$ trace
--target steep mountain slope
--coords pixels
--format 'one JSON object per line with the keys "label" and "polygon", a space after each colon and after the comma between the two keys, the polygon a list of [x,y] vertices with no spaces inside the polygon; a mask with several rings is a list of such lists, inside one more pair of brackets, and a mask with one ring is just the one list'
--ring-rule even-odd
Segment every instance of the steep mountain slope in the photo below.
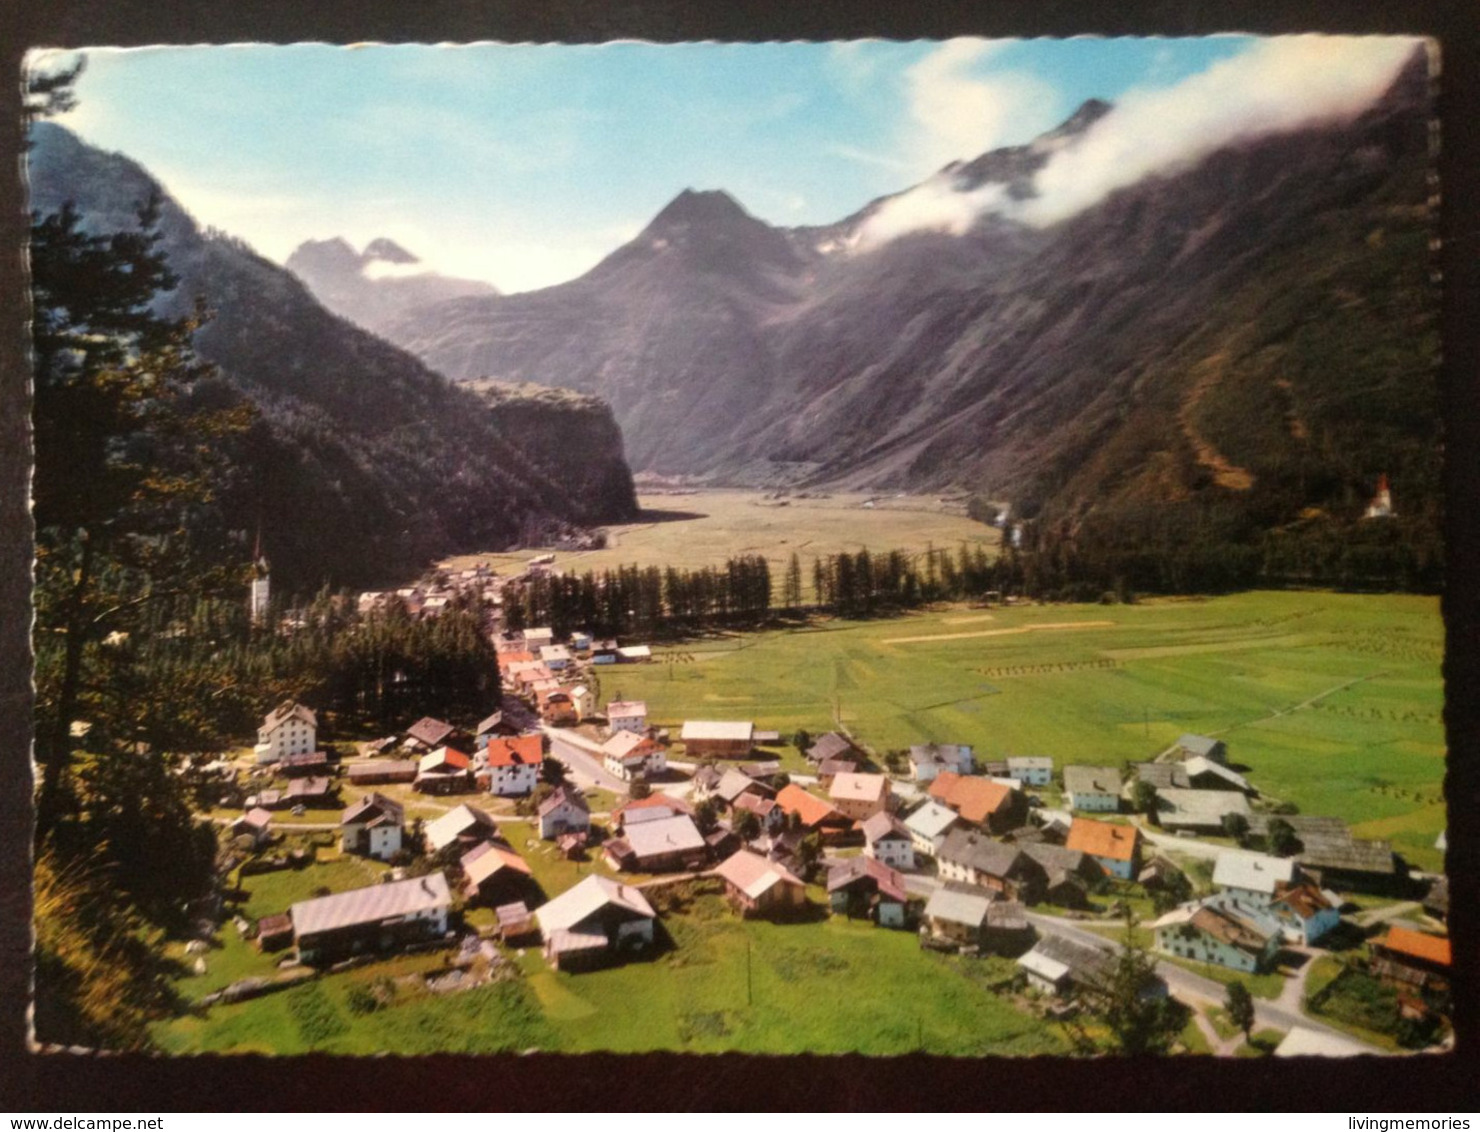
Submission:
{"label": "steep mountain slope", "polygon": [[[327,579],[350,585],[414,567],[446,551],[506,545],[578,524],[612,521],[636,513],[630,483],[616,479],[608,492],[572,494],[546,473],[563,459],[558,447],[539,448],[538,460],[508,442],[476,394],[457,388],[403,351],[327,312],[298,280],[233,239],[201,230],[136,162],[92,148],[53,123],[35,125],[28,167],[32,209],[45,214],[70,199],[95,232],[134,228],[140,201],[159,198],[162,245],[181,283],[159,304],[168,313],[184,313],[202,296],[214,315],[196,335],[197,351],[221,370],[218,382],[200,395],[229,400],[245,397],[259,408],[259,420],[237,454],[237,483],[223,503],[232,527],[260,532],[276,576],[290,586],[313,587]],[[620,447],[600,452],[601,458],[621,463]]]}
{"label": "steep mountain slope", "polygon": [[[1380,472],[1389,472],[1409,514],[1436,523],[1438,488],[1435,293],[1429,274],[1429,96],[1426,60],[1418,54],[1383,99],[1360,117],[1234,143],[1190,167],[1146,179],[1055,225],[1037,229],[990,210],[959,235],[921,230],[868,244],[887,198],[827,228],[773,230],[721,193],[683,193],[639,236],[581,279],[537,293],[439,304],[387,332],[452,378],[481,375],[582,389],[610,399],[636,468],[734,481],[928,489],[955,486],[1014,500],[1018,511],[1080,523],[1088,516],[1184,506],[1234,515],[1242,529],[1265,529],[1326,514],[1355,519]],[[1036,170],[1108,111],[1090,102],[1062,127],[1034,143],[946,167],[927,188],[1009,202],[1032,197]]]}
{"label": "steep mountain slope", "polygon": [[388,238],[374,239],[358,254],[344,239],[303,242],[289,257],[284,266],[305,283],[326,308],[360,326],[381,335],[389,321],[429,304],[467,296],[497,296],[497,290],[487,283],[444,276],[416,267],[420,259]]}

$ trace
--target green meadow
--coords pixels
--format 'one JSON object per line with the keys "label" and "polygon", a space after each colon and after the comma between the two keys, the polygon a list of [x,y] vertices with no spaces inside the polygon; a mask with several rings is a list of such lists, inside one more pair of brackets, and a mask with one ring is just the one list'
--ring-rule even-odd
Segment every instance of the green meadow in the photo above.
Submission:
{"label": "green meadow", "polygon": [[1135,605],[1017,606],[980,610],[961,607],[879,621],[823,621],[805,629],[741,635],[659,650],[653,664],[603,672],[603,695],[647,700],[651,720],[670,726],[691,718],[752,719],[763,728],[819,732],[839,725],[876,752],[930,740],[972,744],[981,758],[1033,754],[1054,756],[1056,764],[1149,759],[1187,732],[1218,735],[1266,798],[1295,803],[1303,814],[1342,816],[1360,836],[1389,838],[1415,867],[1438,869],[1442,860],[1432,844],[1445,823],[1442,659],[1444,626],[1434,597],[1281,591],[1217,597],[1148,600]]}
{"label": "green meadow", "polygon": [[[652,959],[575,976],[549,970],[536,948],[513,957],[520,977],[443,997],[410,988],[408,974],[441,965],[436,955],[400,959],[316,980],[283,992],[173,1020],[156,1028],[155,1038],[169,1052],[487,1053],[535,1048],[567,1052],[672,1050],[710,1052],[903,1054],[920,1050],[949,1056],[1063,1054],[1070,1051],[1059,1029],[1020,1009],[993,988],[1013,975],[1013,963],[999,959],[972,960],[922,951],[915,935],[837,919],[777,924],[737,919],[718,897],[700,897],[682,912],[662,920],[673,945]],[[400,988],[389,1006],[357,1015],[352,991],[388,977]]]}
{"label": "green meadow", "polygon": [[768,558],[778,590],[791,554],[796,551],[802,563],[804,591],[811,600],[811,559],[844,552],[903,550],[913,554],[932,548],[953,550],[962,544],[998,546],[1000,531],[962,515],[959,504],[950,506],[933,497],[871,495],[848,493],[776,501],[754,491],[711,490],[677,495],[645,495],[638,499],[644,513],[636,522],[606,527],[608,545],[600,550],[573,552],[533,547],[513,553],[467,555],[448,560],[440,565],[457,570],[482,561],[501,573],[518,573],[533,556],[551,552],[557,569],[574,574],[634,565],[693,569],[723,564],[728,557],[754,553]]}

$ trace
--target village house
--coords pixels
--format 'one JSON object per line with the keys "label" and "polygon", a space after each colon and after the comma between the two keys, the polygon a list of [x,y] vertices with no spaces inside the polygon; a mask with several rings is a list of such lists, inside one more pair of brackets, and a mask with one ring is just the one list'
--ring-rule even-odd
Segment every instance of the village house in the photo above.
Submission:
{"label": "village house", "polygon": [[543,762],[543,736],[537,732],[513,737],[499,737],[491,740],[481,758],[488,777],[488,791],[499,796],[522,796],[531,793],[539,783],[541,766]]}
{"label": "village house", "polygon": [[1010,899],[1017,899],[1029,904],[1036,903],[1041,897],[1046,879],[1045,870],[1020,848],[994,841],[979,832],[957,829],[948,834],[936,854],[941,878],[990,889]]}
{"label": "village house", "polygon": [[1268,906],[1269,912],[1282,927],[1287,941],[1296,944],[1313,945],[1340,924],[1340,903],[1330,895],[1309,884],[1301,884],[1283,888]]}
{"label": "village house", "polygon": [[878,860],[865,855],[838,861],[829,868],[826,885],[832,912],[850,917],[865,917],[873,919],[881,927],[902,928],[906,926],[908,906],[911,899],[902,874]]}
{"label": "village house", "polygon": [[1027,797],[1013,786],[974,776],[963,776],[950,771],[940,771],[931,783],[929,794],[930,798],[955,811],[964,822],[1001,834],[1025,825],[1028,819]]}
{"label": "village house", "polygon": [[538,654],[539,660],[552,672],[562,672],[572,664],[572,657],[569,649],[562,645],[548,645],[540,648]]}
{"label": "village house", "polygon": [[1081,851],[1042,841],[1019,843],[1023,852],[1045,871],[1043,899],[1061,907],[1082,908],[1087,906],[1089,891],[1101,885],[1104,875],[1104,868],[1093,858]]}
{"label": "village house", "polygon": [[1183,763],[1138,762],[1131,766],[1137,781],[1146,783],[1158,790],[1169,788],[1188,789],[1191,785]]}
{"label": "village house", "polygon": [[604,842],[604,852],[612,867],[625,871],[656,873],[697,868],[705,862],[708,849],[692,818],[685,814],[658,816],[657,810],[629,810],[623,816],[621,836]]}
{"label": "village house", "polygon": [[1242,793],[1224,790],[1201,790],[1168,788],[1157,792],[1157,821],[1165,828],[1173,830],[1185,829],[1197,832],[1218,833],[1223,830],[1225,818],[1236,815],[1247,822],[1252,812],[1247,799]]}
{"label": "village house", "polygon": [[569,636],[569,647],[573,652],[588,653],[592,646],[593,638],[589,632],[579,631],[573,631]]}
{"label": "village house", "polygon": [[925,783],[934,781],[943,770],[959,775],[970,775],[974,769],[973,751],[970,746],[930,743],[911,746],[908,757],[914,781]]}
{"label": "village house", "polygon": [[781,865],[746,849],[740,849],[724,860],[714,871],[724,881],[726,898],[741,917],[761,917],[784,918],[794,915],[806,907],[805,883]]}
{"label": "village house", "polygon": [[536,702],[543,722],[551,726],[573,726],[579,722],[579,713],[569,689],[557,684],[552,687],[535,687]]}
{"label": "village house", "polygon": [[766,787],[772,794],[785,781],[790,782],[789,775],[785,775],[778,760],[765,760],[740,763],[738,769],[758,785]]}
{"label": "village house", "polygon": [[851,741],[840,733],[834,731],[825,733],[815,739],[807,749],[805,755],[808,760],[816,764],[820,764],[828,760],[843,758],[855,754],[855,749]]}
{"label": "village house", "polygon": [[544,955],[548,963],[557,970],[582,970],[597,966],[627,950],[641,950],[653,943],[656,913],[639,889],[594,873],[539,908],[535,913],[544,937]]}
{"label": "village house", "polygon": [[1407,885],[1407,868],[1393,850],[1391,841],[1352,838],[1348,832],[1344,837],[1299,833],[1302,849],[1296,856],[1303,874],[1323,889],[1381,895],[1399,895]]}
{"label": "village house", "polygon": [[444,874],[438,871],[420,877],[370,886],[296,903],[289,908],[300,962],[321,965],[357,954],[388,950],[404,944],[439,938],[446,934],[452,899]]}
{"label": "village house", "polygon": [[1176,743],[1186,759],[1201,757],[1222,765],[1227,765],[1227,750],[1225,742],[1210,737],[1192,734],[1183,734]]}
{"label": "village house", "polygon": [[855,823],[829,803],[807,792],[793,782],[777,793],[776,802],[786,815],[795,814],[802,827],[809,832],[815,831],[820,833],[824,842],[836,843],[850,837]]}
{"label": "village house", "polygon": [[624,646],[617,649],[617,661],[622,664],[633,663],[646,663],[651,661],[652,657],[651,647],[647,645],[633,645],[631,646]]}
{"label": "village house", "polygon": [[[1017,964],[1026,974],[1029,986],[1041,993],[1064,999],[1082,997],[1093,1005],[1104,1001],[1112,991],[1115,969],[1114,956],[1106,949],[1083,943],[1059,935],[1043,935],[1028,952],[1019,957]],[[1141,997],[1151,997],[1165,993],[1165,985],[1149,979]]]}
{"label": "village house", "polygon": [[885,775],[852,773],[835,775],[829,788],[829,799],[836,810],[856,822],[861,822],[877,814],[885,812],[889,805],[891,794],[889,779]]}
{"label": "village house", "polygon": [[881,811],[862,822],[865,845],[864,854],[886,865],[907,870],[915,869],[914,846],[910,831],[894,815]]}
{"label": "village house", "polygon": [[1403,993],[1445,997],[1450,991],[1452,952],[1450,939],[1394,925],[1389,928],[1384,936],[1369,943],[1372,973],[1381,980],[1395,986]]}
{"label": "village house", "polygon": [[378,760],[373,762],[357,763],[349,766],[347,772],[348,781],[353,786],[366,786],[399,783],[412,783],[418,774],[418,760]]}
{"label": "village house", "polygon": [[748,790],[735,798],[732,809],[737,820],[744,813],[754,814],[760,823],[763,832],[773,831],[782,825],[786,815],[773,798],[767,797],[755,790]]}
{"label": "village house", "polygon": [[960,818],[954,811],[934,801],[927,801],[909,814],[904,820],[905,827],[910,834],[915,852],[923,856],[934,857],[940,845],[949,831],[960,824]]}
{"label": "village house", "polygon": [[754,724],[750,722],[728,721],[686,721],[683,725],[680,738],[684,744],[686,757],[691,760],[707,758],[742,758],[748,756],[753,747]]}
{"label": "village house", "polygon": [[258,741],[254,748],[255,761],[259,764],[279,762],[291,755],[312,752],[316,746],[317,726],[316,715],[311,709],[289,700],[266,716],[258,732]]}
{"label": "village house", "polygon": [[474,751],[480,751],[486,748],[490,740],[497,735],[505,732],[502,709],[492,713],[479,722],[474,731]]}
{"label": "village house", "polygon": [[363,796],[343,812],[340,822],[342,852],[362,854],[381,860],[388,860],[401,849],[404,825],[404,811],[400,803],[373,791]]}
{"label": "village house", "polygon": [[567,688],[572,704],[576,712],[578,721],[583,721],[591,718],[595,715],[596,707],[596,694],[587,684],[578,684]]}
{"label": "village house", "polygon": [[484,841],[474,846],[461,856],[460,865],[467,884],[466,893],[468,901],[494,907],[507,904],[524,895],[529,888],[532,874],[529,865],[504,842]]}
{"label": "village house", "polygon": [[713,790],[713,797],[727,807],[733,807],[737,799],[748,792],[763,797],[774,797],[775,792],[771,787],[752,778],[739,768],[726,768]]}
{"label": "village house", "polygon": [[1293,860],[1253,853],[1228,851],[1218,854],[1211,882],[1227,897],[1235,903],[1248,908],[1267,909],[1280,891],[1291,886],[1299,879],[1297,866]]}
{"label": "village house", "polygon": [[858,764],[853,760],[838,758],[831,758],[822,761],[817,767],[817,779],[820,786],[824,789],[830,789],[835,778],[840,774],[852,774],[858,772]]}
{"label": "village house", "polygon": [[541,649],[554,644],[554,634],[552,629],[548,627],[526,628],[523,633],[524,650],[537,655]]}
{"label": "village house", "polygon": [[590,651],[590,660],[593,665],[603,665],[616,664],[618,660],[618,644],[617,639],[593,639]]}
{"label": "village house", "polygon": [[430,717],[423,717],[412,725],[406,732],[406,745],[413,750],[431,751],[437,748],[453,743],[458,729],[452,724]]}
{"label": "village house", "polygon": [[1066,800],[1070,809],[1091,812],[1118,812],[1120,808],[1121,782],[1119,773],[1114,767],[1070,765],[1063,769],[1063,778]]}
{"label": "village house", "polygon": [[690,779],[692,797],[696,802],[705,800],[715,797],[719,786],[724,777],[718,768],[712,765],[705,765],[698,768]]}
{"label": "village house", "polygon": [[235,820],[228,829],[233,838],[243,836],[250,837],[254,848],[261,847],[270,837],[271,813],[262,807],[254,807]]}
{"label": "village house", "polygon": [[613,734],[620,731],[626,731],[638,734],[644,733],[647,728],[647,707],[645,701],[613,701],[607,704],[606,713],[609,732]]}
{"label": "village house", "polygon": [[1084,853],[1094,859],[1110,876],[1126,880],[1134,879],[1139,863],[1141,833],[1136,827],[1084,818],[1074,818],[1064,848]]}
{"label": "village house", "polygon": [[418,771],[413,788],[420,793],[440,795],[470,791],[474,789],[475,782],[471,767],[471,756],[444,746],[425,755],[418,761]]}
{"label": "village house", "polygon": [[564,834],[589,832],[591,822],[589,804],[579,790],[569,785],[562,785],[554,790],[538,807],[539,837],[545,840],[552,840]]}
{"label": "village house", "polygon": [[494,911],[497,933],[499,937],[505,944],[518,946],[517,941],[537,934],[538,930],[536,922],[525,901],[521,900],[497,906]]}
{"label": "village house", "polygon": [[1281,926],[1265,913],[1213,899],[1182,905],[1153,922],[1157,949],[1168,954],[1248,973],[1264,972],[1272,966],[1283,941]]}
{"label": "village house", "polygon": [[618,730],[601,746],[604,767],[612,775],[625,781],[644,779],[663,774],[667,767],[666,750],[661,744],[643,734],[628,730]]}
{"label": "village house", "polygon": [[426,824],[423,829],[423,837],[427,853],[435,855],[450,845],[460,843],[464,850],[483,840],[500,838],[497,824],[491,816],[484,811],[468,805],[462,804]]}
{"label": "village house", "polygon": [[980,947],[981,931],[995,894],[976,887],[948,882],[936,888],[927,900],[922,914],[921,941],[923,946],[928,941],[955,947]]}
{"label": "village house", "polygon": [[1052,781],[1054,763],[1052,757],[1032,756],[1010,757],[1006,760],[1006,775],[1027,786],[1049,786]]}

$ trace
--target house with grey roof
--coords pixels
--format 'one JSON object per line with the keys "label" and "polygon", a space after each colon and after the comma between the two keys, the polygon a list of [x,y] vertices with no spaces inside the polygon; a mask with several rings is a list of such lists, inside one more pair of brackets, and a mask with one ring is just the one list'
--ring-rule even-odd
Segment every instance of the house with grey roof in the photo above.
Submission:
{"label": "house with grey roof", "polygon": [[974,886],[948,882],[935,889],[927,901],[922,914],[922,946],[929,941],[950,946],[980,946],[981,930],[986,921],[988,909],[995,898],[995,894]]}
{"label": "house with grey roof", "polygon": [[960,819],[956,812],[934,801],[927,801],[904,818],[904,826],[910,834],[913,846],[917,854],[933,857],[949,831],[959,825]]}
{"label": "house with grey roof", "polygon": [[1023,756],[1006,758],[1006,776],[1014,779],[1024,786],[1048,786],[1052,780],[1054,763],[1052,757],[1040,756]]}
{"label": "house with grey roof", "polygon": [[538,909],[535,914],[544,937],[544,956],[552,967],[561,970],[581,970],[597,966],[624,952],[639,951],[653,943],[656,913],[640,889],[593,873]]}
{"label": "house with grey roof", "polygon": [[987,888],[1008,899],[1017,899],[1029,904],[1036,903],[1041,897],[1046,879],[1044,868],[1019,847],[992,840],[987,834],[965,829],[956,829],[947,834],[936,854],[941,879]]}
{"label": "house with grey roof", "polygon": [[973,751],[970,746],[955,744],[929,743],[911,746],[908,757],[913,777],[918,782],[932,782],[942,770],[963,775],[972,774],[975,769]]}
{"label": "house with grey roof", "polygon": [[1177,746],[1183,754],[1184,758],[1202,757],[1223,765],[1228,762],[1226,744],[1221,740],[1206,736],[1188,733],[1181,735],[1177,742]]}
{"label": "house with grey roof", "polygon": [[1070,809],[1089,812],[1116,812],[1120,809],[1121,781],[1119,772],[1115,767],[1072,765],[1064,767],[1063,776],[1065,794]]}
{"label": "house with grey roof", "polygon": [[1214,833],[1222,831],[1225,816],[1236,815],[1247,821],[1252,812],[1247,799],[1241,792],[1223,790],[1201,790],[1168,788],[1157,792],[1157,818],[1162,827],[1175,830],[1183,829]]}
{"label": "house with grey roof", "polygon": [[389,950],[409,943],[438,938],[446,933],[452,898],[443,872],[437,870],[422,877],[375,885],[295,903],[290,908],[294,937],[301,962],[318,965],[358,954]]}

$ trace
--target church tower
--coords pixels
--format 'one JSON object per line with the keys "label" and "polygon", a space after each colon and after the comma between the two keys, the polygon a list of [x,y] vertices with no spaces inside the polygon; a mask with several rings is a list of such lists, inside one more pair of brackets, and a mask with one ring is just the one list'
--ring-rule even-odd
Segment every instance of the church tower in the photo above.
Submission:
{"label": "church tower", "polygon": [[253,623],[262,623],[267,618],[270,592],[269,569],[268,563],[261,551],[259,531],[254,552],[253,574],[249,591],[250,616]]}

